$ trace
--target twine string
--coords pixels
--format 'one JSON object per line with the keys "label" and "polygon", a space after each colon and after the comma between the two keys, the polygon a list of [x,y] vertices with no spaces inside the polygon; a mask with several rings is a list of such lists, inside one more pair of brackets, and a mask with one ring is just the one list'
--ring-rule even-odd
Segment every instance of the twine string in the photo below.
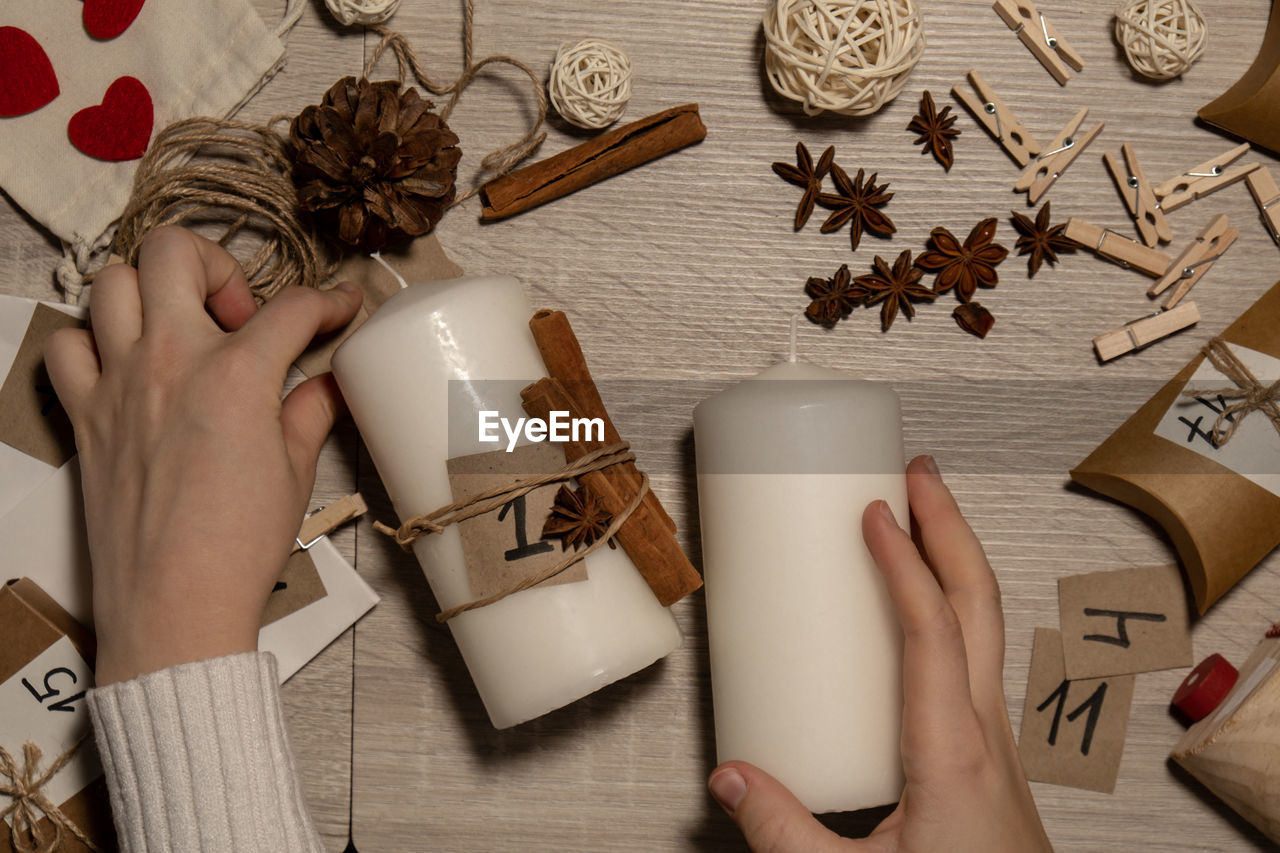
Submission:
{"label": "twine string", "polygon": [[1247,415],[1254,411],[1263,411],[1280,434],[1280,378],[1265,386],[1220,337],[1215,337],[1201,350],[1213,367],[1233,382],[1234,386],[1213,390],[1183,390],[1182,396],[1192,398],[1210,396],[1220,396],[1225,404],[1214,423],[1211,434],[1215,447],[1222,447],[1230,440]]}
{"label": "twine string", "polygon": [[[0,820],[11,819],[10,840],[14,853],[50,853],[60,849],[64,832],[68,832],[92,852],[99,849],[84,832],[44,794],[43,787],[66,765],[89,736],[88,731],[42,772],[38,768],[43,751],[36,744],[28,742],[23,745],[23,761],[21,766],[5,748],[0,745],[0,793],[13,799],[0,813]],[[54,831],[51,838],[46,838],[40,827],[40,812],[51,822]]]}
{"label": "twine string", "polygon": [[[441,116],[446,122],[463,93],[483,69],[492,64],[507,64],[524,73],[530,80],[537,103],[536,117],[532,125],[519,140],[490,152],[481,160],[480,173],[498,177],[508,172],[540,146],[547,134],[543,129],[548,109],[548,98],[538,74],[520,60],[504,54],[491,55],[473,62],[474,0],[467,0],[463,23],[463,48],[464,68],[459,77],[449,84],[438,83],[428,75],[404,36],[379,24],[370,28],[381,37],[362,70],[367,79],[388,48],[396,60],[399,82],[403,85],[411,78],[428,91],[437,95],[450,95],[442,109]],[[477,179],[471,189],[457,197],[449,207],[455,206],[471,198],[480,191],[483,181]]]}
{"label": "twine string", "polygon": [[[496,510],[515,498],[521,497],[542,486],[571,479],[616,465],[634,461],[636,457],[627,442],[618,442],[595,450],[564,466],[559,470],[517,479],[407,520],[397,529],[375,521],[374,528],[380,532],[390,536],[405,550],[409,550],[415,541],[427,535],[442,532],[451,525]],[[517,581],[510,586],[494,594],[443,610],[435,619],[444,623],[461,613],[491,604],[536,585],[563,572],[587,556],[614,536],[637,509],[649,490],[648,474],[642,473],[639,488],[623,511],[615,516],[605,533],[584,549],[576,550],[554,565]]]}

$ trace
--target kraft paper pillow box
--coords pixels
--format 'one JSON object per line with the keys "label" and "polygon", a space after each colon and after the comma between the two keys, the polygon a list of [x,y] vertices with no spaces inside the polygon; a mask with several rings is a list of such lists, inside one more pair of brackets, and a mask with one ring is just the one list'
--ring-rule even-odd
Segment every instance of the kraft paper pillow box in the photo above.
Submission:
{"label": "kraft paper pillow box", "polygon": [[[23,578],[0,585],[0,743],[21,773],[25,763],[24,744],[32,741],[43,751],[37,773],[41,774],[92,729],[84,693],[92,686],[93,636],[30,579]],[[117,849],[105,780],[91,734],[68,761],[41,789],[42,793],[101,850]],[[0,826],[0,853],[12,853],[12,812]],[[67,853],[89,850],[65,828],[58,850]],[[48,841],[56,831],[48,817],[41,815],[37,828]],[[0,793],[0,813],[12,806],[11,798]],[[0,785],[13,783],[0,772]]]}
{"label": "kraft paper pillow box", "polygon": [[[1190,381],[1196,390],[1231,387],[1233,382],[1217,372],[1200,353],[1070,473],[1074,481],[1144,512],[1160,524],[1175,544],[1201,614],[1280,544],[1280,472],[1280,438],[1266,411],[1253,411],[1243,420],[1236,434],[1219,449],[1207,439],[1222,401],[1185,399],[1180,394]],[[1280,287],[1277,283],[1220,335],[1234,355],[1245,361],[1264,387],[1280,376]]]}

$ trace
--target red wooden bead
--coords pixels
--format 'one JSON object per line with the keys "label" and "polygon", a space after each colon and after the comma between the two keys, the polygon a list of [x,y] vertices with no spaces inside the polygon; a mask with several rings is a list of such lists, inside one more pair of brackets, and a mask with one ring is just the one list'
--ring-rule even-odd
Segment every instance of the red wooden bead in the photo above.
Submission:
{"label": "red wooden bead", "polygon": [[1174,694],[1173,705],[1193,722],[1198,721],[1212,712],[1229,692],[1238,678],[1238,672],[1224,657],[1215,653],[1201,661],[1187,676]]}

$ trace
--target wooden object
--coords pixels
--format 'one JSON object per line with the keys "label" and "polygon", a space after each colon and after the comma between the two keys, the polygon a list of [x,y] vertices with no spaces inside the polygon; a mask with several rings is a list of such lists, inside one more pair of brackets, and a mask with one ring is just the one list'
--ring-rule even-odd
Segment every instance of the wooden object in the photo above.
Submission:
{"label": "wooden object", "polygon": [[340,498],[306,517],[301,525],[292,552],[310,548],[315,541],[331,532],[341,525],[360,517],[367,512],[367,506],[362,496],[358,493]]}
{"label": "wooden object", "polygon": [[968,78],[977,96],[959,86],[952,87],[952,95],[962,103],[982,126],[1020,166],[1026,167],[1033,156],[1039,154],[1041,145],[976,71],[971,69],[968,73]]}
{"label": "wooden object", "polygon": [[1014,186],[1014,192],[1028,192],[1028,204],[1035,205],[1061,175],[1103,129],[1105,123],[1101,122],[1082,134],[1076,134],[1088,113],[1088,107],[1083,107],[1035,160],[1025,170]]}
{"label": "wooden object", "polygon": [[1070,218],[1063,233],[1067,237],[1098,256],[1127,269],[1135,269],[1149,276],[1157,278],[1164,275],[1170,264],[1170,256],[1166,253],[1123,236],[1111,229],[1101,227],[1077,218]]}
{"label": "wooden object", "polygon": [[1280,244],[1280,191],[1269,168],[1261,166],[1249,173],[1246,179],[1248,188],[1258,207],[1263,222],[1273,240]]}
{"label": "wooden object", "polygon": [[1149,247],[1155,246],[1157,242],[1168,242],[1172,240],[1172,231],[1165,217],[1161,206],[1143,172],[1131,145],[1127,142],[1122,145],[1121,150],[1124,161],[1123,165],[1111,152],[1104,152],[1103,160],[1130,215],[1145,245]]}
{"label": "wooden object", "polygon": [[655,114],[615,129],[546,159],[511,172],[484,185],[480,193],[483,203],[481,219],[486,221],[504,218],[533,208],[700,141],[706,136],[706,129],[700,118],[697,104],[684,104]]}
{"label": "wooden object", "polygon": [[1173,178],[1154,187],[1154,192],[1165,212],[1170,213],[1197,199],[1242,180],[1260,165],[1255,163],[1228,168],[1226,167],[1249,151],[1249,145],[1245,143],[1200,164]]}
{"label": "wooden object", "polygon": [[[650,509],[642,502],[617,532],[617,539],[663,606],[669,606],[702,585],[701,577],[689,561],[671,531],[667,519]],[[579,481],[602,500],[607,510],[615,516],[626,510],[639,487],[639,481],[619,466],[612,467],[581,475]],[[585,416],[585,408],[554,378],[545,378],[523,389],[521,394],[525,410],[530,416],[549,420],[551,411],[568,411],[571,419]],[[572,462],[610,443],[606,441],[569,441],[562,444],[567,462]]]}
{"label": "wooden object", "polygon": [[1198,110],[1198,118],[1234,136],[1245,139],[1280,155],[1280,97],[1280,29],[1280,0],[1273,0],[1270,15],[1260,48],[1253,63],[1241,77],[1220,96]]}
{"label": "wooden object", "polygon": [[1083,69],[1083,59],[1067,41],[1061,37],[1054,25],[1048,21],[1031,0],[996,0],[992,7],[1001,18],[1060,85],[1064,85],[1071,76],[1071,68],[1078,72]]}
{"label": "wooden object", "polygon": [[1105,362],[1153,343],[1194,324],[1200,320],[1200,314],[1194,302],[1187,301],[1172,309],[1160,312],[1131,322],[1117,329],[1094,338],[1093,344],[1099,360]]}
{"label": "wooden object", "polygon": [[1148,296],[1157,296],[1176,283],[1177,285],[1167,298],[1163,307],[1167,309],[1174,307],[1233,243],[1239,236],[1238,230],[1229,226],[1227,216],[1223,214],[1215,218],[1171,264],[1163,276],[1150,286]]}
{"label": "wooden object", "polygon": [[1234,687],[1208,716],[1191,726],[1174,746],[1170,757],[1234,810],[1276,842],[1280,842],[1280,668],[1280,638],[1268,638],[1261,642],[1241,668]]}

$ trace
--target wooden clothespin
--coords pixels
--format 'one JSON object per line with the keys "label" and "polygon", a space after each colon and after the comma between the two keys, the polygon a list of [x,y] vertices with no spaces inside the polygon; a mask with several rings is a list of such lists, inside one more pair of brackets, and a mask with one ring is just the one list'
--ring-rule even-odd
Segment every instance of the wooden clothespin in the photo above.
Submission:
{"label": "wooden clothespin", "polygon": [[1145,245],[1149,247],[1155,246],[1157,241],[1168,242],[1172,240],[1172,231],[1150,185],[1142,171],[1132,147],[1126,141],[1121,148],[1124,165],[1110,152],[1104,153],[1103,159],[1130,214]]}
{"label": "wooden clothespin", "polygon": [[1275,241],[1280,245],[1280,191],[1268,167],[1260,166],[1247,175],[1247,185],[1259,209],[1264,225]]}
{"label": "wooden clothespin", "polygon": [[1239,235],[1238,230],[1229,226],[1227,216],[1223,214],[1215,218],[1172,263],[1164,275],[1151,286],[1147,295],[1153,297],[1162,293],[1176,282],[1177,286],[1162,305],[1166,310],[1175,306],[1223,253],[1229,248]]}
{"label": "wooden clothespin", "polygon": [[1192,325],[1200,320],[1200,314],[1194,302],[1188,301],[1170,310],[1165,310],[1131,322],[1120,328],[1094,338],[1093,343],[1099,359],[1104,362],[1129,352],[1134,351]]}
{"label": "wooden clothespin", "polygon": [[1081,135],[1076,133],[1088,113],[1088,107],[1083,107],[1037,158],[1028,165],[1014,186],[1014,192],[1027,192],[1029,204],[1035,205],[1059,177],[1104,128],[1102,121]]}
{"label": "wooden clothespin", "polygon": [[318,540],[346,522],[356,519],[367,511],[366,503],[360,494],[356,493],[339,499],[306,517],[303,522],[296,538],[292,552],[308,549]]}
{"label": "wooden clothespin", "polygon": [[1190,202],[1230,185],[1244,178],[1257,168],[1259,164],[1245,164],[1228,169],[1228,165],[1249,151],[1249,142],[1243,144],[1196,166],[1180,175],[1154,187],[1154,192],[1165,212],[1170,213]]}
{"label": "wooden clothespin", "polygon": [[1065,236],[1101,257],[1127,269],[1135,269],[1155,279],[1165,274],[1171,261],[1168,254],[1121,235],[1109,228],[1103,228],[1076,218],[1070,218],[1063,232]]}
{"label": "wooden clothespin", "polygon": [[1001,18],[1060,85],[1064,85],[1072,75],[1067,66],[1076,71],[1083,70],[1083,59],[1059,34],[1055,27],[1048,21],[1031,0],[995,0],[992,7]]}
{"label": "wooden clothespin", "polygon": [[978,97],[958,86],[952,88],[952,95],[963,104],[984,128],[1020,166],[1026,166],[1034,156],[1040,152],[1042,146],[1005,104],[973,69],[966,75]]}

